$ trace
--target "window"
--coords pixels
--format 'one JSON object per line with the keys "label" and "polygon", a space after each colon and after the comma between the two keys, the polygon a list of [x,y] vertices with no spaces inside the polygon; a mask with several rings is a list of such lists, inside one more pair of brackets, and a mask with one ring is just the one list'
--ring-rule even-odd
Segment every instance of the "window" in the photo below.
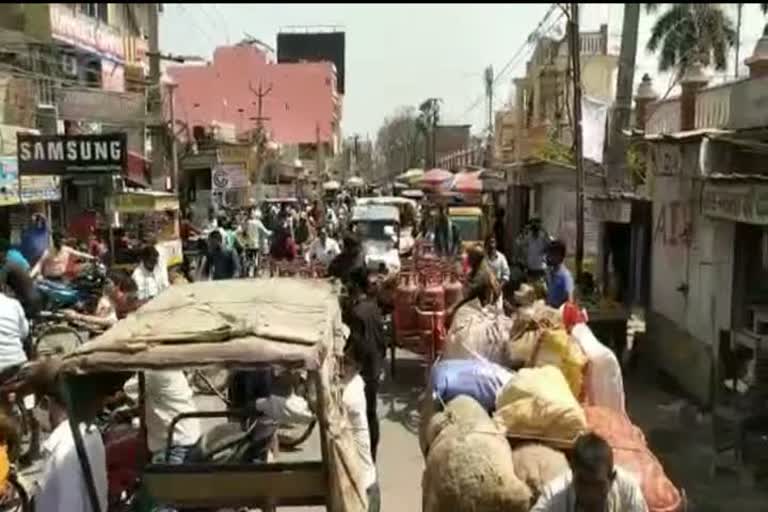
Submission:
{"label": "window", "polygon": [[83,3],[79,4],[80,13],[90,17],[95,18],[105,23],[109,22],[108,21],[108,4],[104,3]]}

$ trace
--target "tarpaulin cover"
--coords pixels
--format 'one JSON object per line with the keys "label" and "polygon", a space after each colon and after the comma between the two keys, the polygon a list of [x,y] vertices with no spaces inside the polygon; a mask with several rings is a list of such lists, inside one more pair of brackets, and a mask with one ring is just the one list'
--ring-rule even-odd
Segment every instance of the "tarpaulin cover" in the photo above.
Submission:
{"label": "tarpaulin cover", "polygon": [[341,398],[342,388],[337,365],[343,352],[346,327],[342,324],[337,287],[328,281],[290,278],[202,282],[173,286],[108,331],[65,358],[61,367],[63,372],[135,371],[164,368],[186,368],[220,365],[230,368],[245,368],[267,364],[302,367],[316,371],[319,378],[319,421],[327,449],[324,457],[329,469],[329,493],[332,510],[363,512],[367,509],[367,499],[349,422]]}

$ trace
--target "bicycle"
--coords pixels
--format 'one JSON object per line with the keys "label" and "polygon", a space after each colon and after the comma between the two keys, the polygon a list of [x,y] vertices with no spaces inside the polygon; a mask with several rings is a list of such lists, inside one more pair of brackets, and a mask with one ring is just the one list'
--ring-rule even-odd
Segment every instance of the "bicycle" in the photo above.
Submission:
{"label": "bicycle", "polygon": [[19,475],[15,466],[11,466],[7,479],[6,487],[0,496],[0,512],[32,512],[31,500],[27,491],[20,481]]}

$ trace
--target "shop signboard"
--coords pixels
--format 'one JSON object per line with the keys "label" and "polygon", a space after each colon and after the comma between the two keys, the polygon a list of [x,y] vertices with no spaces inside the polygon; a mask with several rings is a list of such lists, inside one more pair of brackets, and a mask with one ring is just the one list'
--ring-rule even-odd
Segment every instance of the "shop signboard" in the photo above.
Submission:
{"label": "shop signboard", "polygon": [[79,4],[48,4],[50,11],[50,23],[52,36],[58,40],[96,54],[123,62],[125,58],[125,51],[123,37],[118,31],[109,25],[84,15],[79,15],[74,12],[72,7]]}
{"label": "shop signboard", "polygon": [[592,218],[600,222],[629,223],[631,219],[631,202],[623,199],[593,198],[587,202],[590,214]]}
{"label": "shop signboard", "polygon": [[221,164],[214,167],[212,174],[212,191],[217,192],[245,188],[249,187],[249,182],[246,170],[244,164]]}
{"label": "shop signboard", "polygon": [[150,194],[132,193],[117,194],[114,198],[114,210],[123,213],[136,213],[156,211],[179,210],[179,203],[177,198],[172,196],[159,196]]}
{"label": "shop signboard", "polygon": [[768,225],[768,185],[744,184],[726,184],[706,183],[702,198],[702,213],[710,217],[758,225]]}
{"label": "shop signboard", "polygon": [[124,124],[128,125],[143,121],[145,117],[145,96],[139,93],[73,88],[66,88],[57,92],[58,96],[57,102],[60,118],[75,121],[86,120],[94,122],[101,122],[116,125]]}
{"label": "shop signboard", "polygon": [[21,175],[63,175],[108,174],[123,172],[127,167],[127,137],[125,133],[74,135],[40,135],[17,134],[18,170]]}
{"label": "shop signboard", "polygon": [[61,197],[59,177],[53,176],[23,176],[19,180],[17,161],[16,157],[0,157],[0,206],[7,206],[22,203],[26,204],[47,201],[58,201]]}

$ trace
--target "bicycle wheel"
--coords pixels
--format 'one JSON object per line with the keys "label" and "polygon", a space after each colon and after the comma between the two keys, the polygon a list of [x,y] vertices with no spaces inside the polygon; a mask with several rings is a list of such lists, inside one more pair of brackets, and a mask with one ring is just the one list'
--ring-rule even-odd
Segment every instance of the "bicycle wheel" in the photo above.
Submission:
{"label": "bicycle wheel", "polygon": [[317,420],[312,420],[309,424],[302,428],[289,428],[281,426],[277,433],[279,445],[281,449],[292,450],[296,448],[306,441],[311,435],[317,423]]}
{"label": "bicycle wheel", "polygon": [[19,448],[17,453],[13,454],[13,461],[16,457],[23,466],[30,465],[39,454],[40,448],[40,429],[32,414],[32,411],[26,408],[22,397],[18,396],[10,405],[11,409],[9,412],[10,416],[16,423],[19,433]]}
{"label": "bicycle wheel", "polygon": [[28,493],[20,482],[16,471],[11,471],[8,476],[6,487],[0,499],[0,512],[32,512],[32,509]]}
{"label": "bicycle wheel", "polygon": [[79,331],[68,325],[64,324],[54,324],[42,328],[36,335],[33,344],[33,348],[36,358],[58,356],[62,356],[72,352],[85,342],[85,340]]}

